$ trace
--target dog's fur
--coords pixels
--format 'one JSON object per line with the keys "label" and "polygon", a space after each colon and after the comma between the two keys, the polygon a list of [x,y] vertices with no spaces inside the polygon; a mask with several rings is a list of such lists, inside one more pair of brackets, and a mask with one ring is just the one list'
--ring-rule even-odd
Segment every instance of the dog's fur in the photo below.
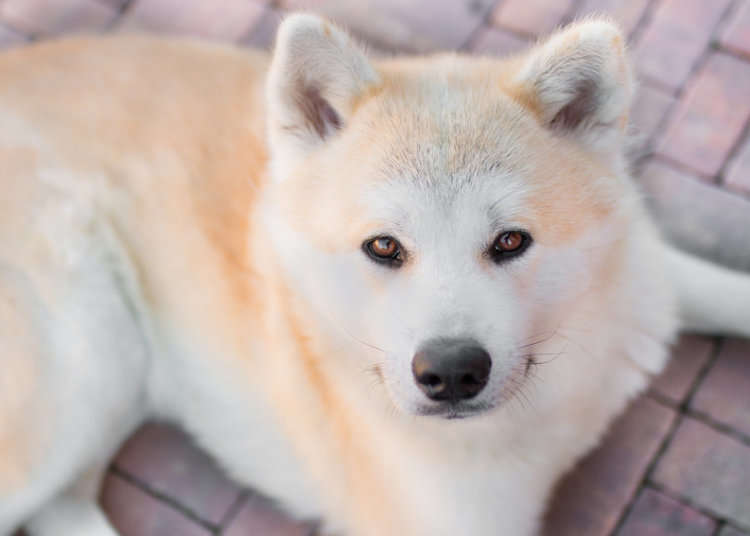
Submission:
{"label": "dog's fur", "polygon": [[[275,497],[293,516],[324,519],[324,533],[359,535],[534,535],[552,484],[597,442],[611,419],[663,368],[669,344],[680,326],[750,335],[750,278],[688,257],[663,244],[626,170],[625,141],[633,82],[621,35],[611,22],[592,20],[574,24],[519,57],[503,60],[455,55],[370,61],[343,31],[312,15],[294,15],[281,25],[274,56],[214,45],[143,38],[77,38],[25,47],[0,55],[0,508],[0,535],[24,525],[32,535],[114,535],[95,501],[102,471],[122,440],[148,417],[178,422],[238,480]],[[440,417],[412,379],[411,358],[425,340],[453,336],[474,338],[488,350],[493,360],[489,383],[460,421]],[[499,231],[527,229],[534,242],[523,256],[498,266],[483,253]],[[382,234],[397,236],[410,255],[398,270],[377,265],[362,251],[363,240]]]}

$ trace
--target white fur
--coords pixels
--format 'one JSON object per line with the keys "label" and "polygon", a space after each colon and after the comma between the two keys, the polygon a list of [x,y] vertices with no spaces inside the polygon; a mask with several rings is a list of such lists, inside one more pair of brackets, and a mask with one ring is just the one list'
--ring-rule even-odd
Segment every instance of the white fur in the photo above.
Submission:
{"label": "white fur", "polygon": [[671,274],[674,278],[674,284],[678,291],[683,326],[686,330],[709,333],[722,333],[746,336],[750,333],[750,278],[745,274],[720,267],[670,248],[667,254]]}
{"label": "white fur", "polygon": [[[33,326],[37,338],[22,356],[38,371],[38,393],[32,404],[23,407],[29,421],[21,433],[30,435],[34,442],[29,453],[32,465],[28,487],[0,500],[0,534],[7,534],[18,522],[39,511],[29,527],[31,535],[61,534],[114,535],[91,502],[96,499],[100,477],[109,458],[146,415],[144,396],[148,353],[138,321],[133,315],[128,288],[129,270],[119,241],[110,228],[93,214],[85,202],[77,202],[70,192],[59,192],[52,189],[29,230],[28,240],[20,241],[5,232],[0,265],[0,294],[13,304],[17,315]],[[33,270],[23,271],[17,266],[33,255],[39,262]],[[0,328],[1,338],[6,340],[15,335]],[[10,354],[8,368],[18,367]],[[49,171],[48,176],[60,177],[59,172]]]}

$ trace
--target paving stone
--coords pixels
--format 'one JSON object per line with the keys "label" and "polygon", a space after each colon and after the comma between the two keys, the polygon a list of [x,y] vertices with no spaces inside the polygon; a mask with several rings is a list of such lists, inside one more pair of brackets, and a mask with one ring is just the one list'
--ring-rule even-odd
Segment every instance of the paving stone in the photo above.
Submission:
{"label": "paving stone", "polygon": [[713,419],[727,425],[750,438],[750,341],[735,339],[730,339],[725,342],[716,361],[691,401],[691,408],[695,410],[708,415]]}
{"label": "paving stone", "polygon": [[717,525],[714,520],[668,496],[650,488],[645,488],[639,495],[620,530],[619,529],[616,536],[712,536]]}
{"label": "paving stone", "polygon": [[6,26],[0,25],[0,49],[8,48],[14,46],[21,44],[27,41],[27,38],[21,33],[17,31]]}
{"label": "paving stone", "polygon": [[217,524],[222,520],[239,496],[239,488],[227,479],[206,454],[194,447],[184,434],[169,426],[157,424],[147,424],[126,443],[116,458],[115,463],[118,468],[132,475],[150,488],[170,497],[202,519]]}
{"label": "paving stone", "polygon": [[644,167],[638,180],[657,222],[669,240],[684,249],[707,259],[741,270],[750,271],[750,235],[746,232],[750,227],[750,201],[699,180],[694,176],[653,158]]}
{"label": "paving stone", "polygon": [[523,50],[529,47],[530,42],[514,34],[498,28],[487,27],[483,29],[478,35],[471,48],[472,51],[478,54],[483,54],[501,56],[512,54]]}
{"label": "paving stone", "polygon": [[714,349],[714,343],[710,338],[697,335],[682,335],[672,350],[670,360],[666,368],[654,381],[651,386],[652,390],[678,405],[684,402],[699,372],[708,361]]}
{"label": "paving stone", "polygon": [[379,47],[397,50],[429,50],[438,48],[458,49],[468,42],[473,34],[483,23],[486,16],[495,4],[496,0],[414,0],[410,2],[403,2],[399,0],[355,0],[344,2],[329,0],[325,1],[313,0],[285,0],[280,4],[286,10],[301,9],[314,10],[337,20]]}
{"label": "paving stone", "polygon": [[720,39],[720,44],[724,47],[737,53],[750,57],[750,1],[744,0],[739,4],[738,12],[732,18],[722,33]]}
{"label": "paving stone", "polygon": [[615,423],[605,438],[604,443],[584,460],[557,488],[554,499],[546,518],[543,534],[547,536],[604,536],[610,534],[630,499],[635,492],[651,460],[669,429],[675,416],[675,412],[647,398],[639,398]]}
{"label": "paving stone", "polygon": [[285,13],[269,7],[265,7],[262,13],[253,27],[240,39],[240,44],[256,48],[264,48],[269,49],[273,46],[278,27],[285,14]]}
{"label": "paving stone", "polygon": [[655,133],[657,128],[663,121],[668,111],[672,106],[676,100],[671,94],[647,84],[642,84],[638,89],[637,95],[631,111],[631,123],[637,146],[636,150],[642,152],[649,142]]}
{"label": "paving stone", "polygon": [[492,21],[495,25],[532,36],[540,36],[550,32],[561,23],[574,4],[574,0],[559,0],[552,2],[545,0],[503,0],[493,12]]}
{"label": "paving stone", "polygon": [[628,1],[616,0],[583,0],[578,6],[576,10],[576,16],[581,17],[589,15],[606,15],[611,17],[619,23],[625,35],[631,35],[644,15],[649,5],[650,0],[632,0]]}
{"label": "paving stone", "polygon": [[703,423],[691,418],[685,418],[681,423],[667,450],[659,461],[652,478],[654,482],[698,505],[732,521],[740,527],[750,527],[750,446],[730,436],[721,433]]}
{"label": "paving stone", "polygon": [[750,194],[750,137],[748,137],[736,155],[728,165],[726,175],[724,182],[727,188],[746,194]]}
{"label": "paving stone", "polygon": [[125,31],[146,31],[199,36],[205,38],[228,41],[236,41],[255,25],[264,12],[264,2],[257,0],[222,0],[220,10],[214,0],[193,0],[188,2],[184,0],[136,0],[119,23],[118,29]]}
{"label": "paving stone", "polygon": [[750,536],[750,533],[743,532],[733,527],[726,525],[720,532],[718,536]]}
{"label": "paving stone", "polygon": [[112,6],[119,10],[124,8],[128,3],[133,2],[140,1],[138,0],[97,0],[99,1]]}
{"label": "paving stone", "polygon": [[718,173],[730,151],[737,141],[750,115],[750,64],[722,53],[712,55],[695,79],[679,103],[657,148],[658,153],[689,167],[705,177],[712,177]]}
{"label": "paving stone", "polygon": [[651,21],[645,29],[636,47],[636,63],[641,74],[651,80],[658,82],[671,90],[675,90],[685,82],[698,59],[704,52],[710,41],[712,34],[722,15],[732,0],[663,0],[654,11]]}
{"label": "paving stone", "polygon": [[154,498],[125,480],[111,473],[105,480],[101,500],[102,505],[110,520],[121,536],[163,536],[168,535],[191,536],[208,536],[210,532],[172,507]]}
{"label": "paving stone", "polygon": [[310,524],[292,521],[278,510],[271,502],[257,495],[251,495],[236,516],[231,521],[222,533],[225,536],[308,536],[313,532]]}
{"label": "paving stone", "polygon": [[118,13],[114,7],[97,0],[5,0],[0,3],[0,20],[4,20],[12,27],[31,34],[52,34],[99,30],[106,28],[116,17]]}

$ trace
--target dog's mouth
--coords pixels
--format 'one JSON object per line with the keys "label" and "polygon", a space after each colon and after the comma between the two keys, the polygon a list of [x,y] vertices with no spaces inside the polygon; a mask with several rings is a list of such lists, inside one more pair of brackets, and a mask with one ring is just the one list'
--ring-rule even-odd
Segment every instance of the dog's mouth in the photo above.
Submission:
{"label": "dog's mouth", "polygon": [[456,403],[448,403],[433,405],[419,407],[416,412],[417,416],[434,417],[450,420],[465,419],[475,417],[483,414],[494,408],[494,405],[484,402],[460,402]]}

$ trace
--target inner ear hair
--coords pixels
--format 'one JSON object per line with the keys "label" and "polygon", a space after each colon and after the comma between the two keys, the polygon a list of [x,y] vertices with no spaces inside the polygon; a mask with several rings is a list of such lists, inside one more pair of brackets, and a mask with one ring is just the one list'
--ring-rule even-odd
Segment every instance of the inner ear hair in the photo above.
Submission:
{"label": "inner ear hair", "polygon": [[571,95],[567,101],[555,114],[549,122],[550,127],[566,130],[570,130],[577,129],[586,121],[596,117],[595,112],[599,106],[601,85],[597,74],[591,73],[590,75],[581,77],[575,80],[570,82]]}
{"label": "inner ear hair", "polygon": [[[302,86],[298,88],[297,93],[294,98],[301,113],[305,119],[305,123],[313,128],[318,136],[323,140],[335,131],[340,129],[342,125],[342,121],[340,116],[327,100],[323,96],[320,89],[314,85]],[[294,124],[291,128],[295,128]]]}

